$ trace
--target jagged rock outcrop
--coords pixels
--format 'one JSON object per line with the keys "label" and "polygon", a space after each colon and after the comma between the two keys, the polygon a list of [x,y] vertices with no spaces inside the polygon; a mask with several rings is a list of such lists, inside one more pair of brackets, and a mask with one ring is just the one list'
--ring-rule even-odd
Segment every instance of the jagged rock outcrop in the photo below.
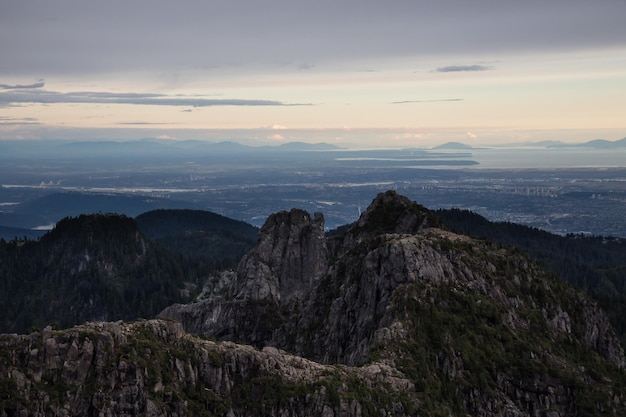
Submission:
{"label": "jagged rock outcrop", "polygon": [[414,234],[428,227],[435,227],[439,225],[438,219],[426,208],[393,191],[387,191],[376,196],[368,208],[360,217],[352,228],[346,234],[344,238],[344,245],[348,250],[362,242],[377,236],[388,233],[403,234]]}
{"label": "jagged rock outcrop", "polygon": [[322,213],[315,213],[313,220],[305,210],[294,209],[289,212],[284,211],[270,215],[260,231],[257,246],[244,256],[238,267],[238,279],[230,297],[239,300],[269,300],[279,302],[285,302],[306,297],[327,270],[328,254],[324,232],[324,221]]}
{"label": "jagged rock outcrop", "polygon": [[[54,331],[50,329],[24,336],[0,335],[0,383],[0,416],[144,416],[148,417],[202,415],[245,417],[261,415],[272,416],[362,416],[364,408],[378,415],[384,409],[394,410],[393,416],[408,416],[413,405],[405,394],[412,391],[412,384],[396,371],[382,364],[359,368],[338,367],[323,365],[271,348],[261,350],[228,342],[218,343],[193,337],[184,332],[181,325],[172,321],[152,320],[132,323],[90,323],[66,330]],[[371,401],[374,395],[379,401]]]}
{"label": "jagged rock outcrop", "polygon": [[294,209],[270,215],[260,231],[257,246],[244,256],[238,266],[236,273],[226,272],[213,282],[207,292],[211,295],[196,305],[175,305],[162,312],[160,316],[175,318],[184,324],[188,331],[260,346],[273,345],[267,341],[272,339],[275,329],[291,321],[293,317],[289,312],[301,305],[315,288],[328,267],[329,256],[324,235],[324,218],[319,212],[312,217],[304,210]]}
{"label": "jagged rock outcrop", "polygon": [[[182,321],[188,330],[215,337],[280,348],[326,364],[364,365],[375,359],[413,377],[419,395],[438,397],[439,404],[423,408],[426,414],[466,413],[486,416],[575,415],[587,406],[584,391],[605,399],[592,405],[616,413],[626,410],[623,393],[589,373],[596,356],[608,368],[606,378],[624,380],[624,352],[603,313],[586,297],[563,284],[518,252],[442,230],[436,217],[425,208],[391,191],[379,194],[358,221],[342,235],[321,239],[320,228],[295,225],[293,219],[308,219],[301,210],[280,213],[268,219],[258,245],[231,276],[228,288],[196,304],[169,307],[161,315]],[[296,259],[305,253],[326,269],[300,268],[301,262],[280,264],[280,257]],[[298,297],[298,303],[287,303],[299,281],[307,297]],[[220,332],[226,322],[230,328],[247,329],[245,332]],[[311,241],[320,243],[303,251],[299,245]],[[261,293],[255,285],[272,289]]]}

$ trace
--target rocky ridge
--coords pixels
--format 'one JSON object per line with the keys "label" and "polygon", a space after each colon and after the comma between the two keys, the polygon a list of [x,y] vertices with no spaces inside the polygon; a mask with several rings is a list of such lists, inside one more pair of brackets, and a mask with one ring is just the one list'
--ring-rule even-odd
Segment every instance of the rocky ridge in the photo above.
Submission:
{"label": "rocky ridge", "polygon": [[2,383],[0,387],[0,416],[168,416],[213,415],[243,416],[252,415],[290,416],[303,415],[362,415],[363,408],[372,406],[367,396],[373,393],[374,387],[383,386],[385,391],[375,394],[386,402],[388,407],[403,411],[403,391],[412,385],[395,370],[376,364],[360,368],[338,367],[320,364],[268,347],[258,351],[250,346],[204,340],[188,335],[178,323],[161,320],[151,320],[131,323],[89,323],[66,330],[49,329],[23,336],[1,335],[0,340]]}
{"label": "rocky ridge", "polygon": [[[257,245],[240,263],[236,271],[225,272],[208,283],[197,303],[170,306],[159,315],[167,320],[132,323],[92,323],[74,329],[0,338],[2,354],[0,400],[6,415],[132,415],[325,416],[422,415],[535,416],[622,415],[626,412],[626,382],[624,352],[603,313],[585,296],[560,282],[517,251],[442,230],[432,212],[392,191],[378,195],[359,221],[340,236],[324,237],[323,217],[296,210],[271,215],[261,231]],[[183,332],[190,332],[223,341],[214,343]]]}
{"label": "rocky ridge", "polygon": [[[581,363],[588,362],[593,369],[600,367],[624,380],[624,351],[602,311],[585,296],[568,287],[517,251],[442,230],[436,217],[425,208],[392,191],[379,194],[358,221],[342,235],[321,239],[323,227],[321,214],[312,218],[297,209],[272,216],[261,230],[258,246],[239,264],[238,270],[219,276],[206,299],[193,304],[171,306],[160,315],[180,321],[189,332],[251,344],[258,347],[273,346],[322,363],[359,366],[378,360],[407,375],[416,374],[412,381],[422,395],[437,397],[441,403],[425,409],[456,414],[479,410],[486,415],[535,415],[528,410],[558,410],[559,415],[574,415],[580,407],[588,407],[575,386],[596,387],[597,381]],[[279,271],[285,265],[303,265],[312,259],[327,270],[309,269],[301,273],[297,303]],[[623,407],[624,393],[608,391],[604,407],[615,399]],[[278,267],[272,260],[278,252],[287,261]],[[288,278],[293,282],[299,271],[293,268]],[[437,377],[426,376],[425,368]],[[545,398],[536,397],[542,391]]]}

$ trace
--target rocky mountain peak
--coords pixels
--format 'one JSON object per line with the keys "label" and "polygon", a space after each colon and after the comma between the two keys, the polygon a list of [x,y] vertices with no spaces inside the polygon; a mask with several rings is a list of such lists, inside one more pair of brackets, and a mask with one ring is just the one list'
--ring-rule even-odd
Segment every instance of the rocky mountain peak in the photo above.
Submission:
{"label": "rocky mountain peak", "polygon": [[257,246],[244,257],[237,268],[238,278],[234,296],[236,300],[248,299],[255,300],[270,299],[276,301],[300,298],[310,290],[327,269],[328,252],[324,235],[324,216],[320,213],[315,213],[313,218],[305,211],[298,208],[290,211],[283,211],[270,215],[260,231]]}
{"label": "rocky mountain peak", "polygon": [[439,221],[435,215],[425,207],[416,203],[392,190],[383,193],[379,193],[358,220],[355,226],[351,229],[349,234],[352,238],[349,244],[354,244],[377,235],[388,233],[405,234],[414,234],[427,227],[435,227],[439,225]]}
{"label": "rocky mountain peak", "polygon": [[549,415],[574,416],[603,407],[615,416],[626,409],[625,397],[613,390],[611,381],[626,381],[624,351],[600,308],[512,248],[505,248],[437,228],[438,220],[429,210],[392,191],[379,194],[364,214],[343,236],[324,237],[322,216],[295,209],[271,215],[263,227],[256,247],[243,258],[236,272],[223,275],[215,285],[214,295],[194,304],[171,306],[160,315],[181,322],[188,331],[216,338],[284,350],[323,364],[365,367],[372,363],[392,369],[413,382],[406,395],[419,399],[422,415],[481,415],[495,417]]}

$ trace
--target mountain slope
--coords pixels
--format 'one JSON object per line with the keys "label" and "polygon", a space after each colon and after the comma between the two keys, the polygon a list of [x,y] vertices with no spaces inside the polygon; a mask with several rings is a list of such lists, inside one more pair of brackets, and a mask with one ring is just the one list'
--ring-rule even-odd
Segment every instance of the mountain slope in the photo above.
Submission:
{"label": "mountain slope", "polygon": [[[25,415],[44,411],[50,415],[122,415],[335,416],[483,416],[488,417],[625,415],[626,411],[626,378],[624,352],[604,313],[588,297],[565,284],[518,251],[443,230],[436,215],[416,203],[391,191],[379,194],[354,226],[331,237],[325,237],[323,216],[295,209],[270,215],[260,232],[257,245],[242,259],[236,271],[226,272],[207,283],[197,302],[170,306],[160,314],[163,320],[132,323],[93,323],[62,331],[46,330],[25,336],[0,336],[0,404],[7,415]],[[187,330],[208,337],[253,344],[256,348],[227,341],[214,342],[187,335],[175,319]]]}
{"label": "mountain slope", "polygon": [[112,320],[151,317],[171,303],[188,299],[208,272],[206,266],[200,261],[191,262],[183,256],[170,253],[152,244],[143,237],[133,219],[121,215],[98,214],[62,219],[54,229],[36,241],[0,243],[0,332],[24,332],[32,326],[44,326],[50,324],[65,327],[91,320]]}
{"label": "mountain slope", "polygon": [[103,415],[142,416],[150,417],[167,416],[354,416],[380,415],[383,410],[393,410],[393,416],[414,415],[415,406],[405,392],[411,389],[411,383],[388,366],[379,365],[357,368],[326,366],[270,348],[260,351],[247,346],[203,340],[184,333],[180,325],[174,322],[153,320],[133,323],[90,323],[71,329],[59,331],[48,329],[25,336],[0,335],[0,415],[94,416]]}
{"label": "mountain slope", "polygon": [[605,315],[590,299],[566,285],[517,251],[439,229],[437,217],[423,207],[389,191],[379,195],[357,223],[343,235],[323,239],[323,217],[295,210],[273,214],[260,231],[259,243],[240,263],[236,273],[223,274],[201,301],[194,304],[171,306],[159,315],[180,321],[188,331],[258,346],[274,346],[326,364],[365,365],[373,361],[391,366],[411,381],[415,389],[411,395],[418,400],[423,415],[463,415],[514,416],[537,415],[594,415],[602,409],[615,416],[626,411],[625,394],[624,352]]}
{"label": "mountain slope", "polygon": [[149,239],[172,251],[188,255],[201,257],[211,264],[215,269],[234,268],[245,253],[255,245],[258,234],[258,229],[250,224],[225,217],[208,211],[198,210],[170,209],[172,210],[161,209],[144,213],[136,217],[137,224],[142,233]]}
{"label": "mountain slope", "polygon": [[567,282],[591,295],[607,312],[613,326],[619,334],[623,346],[626,341],[626,324],[623,319],[626,314],[626,283],[624,279],[626,275],[626,239],[595,236],[585,236],[577,235],[559,236],[542,230],[508,222],[492,222],[481,216],[466,210],[447,209],[437,211],[436,214],[441,217],[447,228],[457,233],[465,234],[480,239],[487,239],[500,244],[519,248],[530,255],[545,267]]}

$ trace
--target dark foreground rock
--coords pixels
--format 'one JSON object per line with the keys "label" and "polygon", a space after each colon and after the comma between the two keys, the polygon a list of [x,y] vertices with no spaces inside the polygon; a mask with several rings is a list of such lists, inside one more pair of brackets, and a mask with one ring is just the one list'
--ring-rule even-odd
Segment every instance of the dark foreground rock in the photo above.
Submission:
{"label": "dark foreground rock", "polygon": [[393,415],[409,415],[412,409],[408,393],[413,391],[412,384],[398,372],[380,363],[358,368],[323,365],[268,347],[260,351],[250,346],[204,340],[187,334],[177,322],[160,320],[130,323],[90,323],[66,330],[54,331],[50,329],[24,336],[8,335],[0,336],[2,384],[0,394],[0,416],[186,416],[191,415],[266,416],[356,416],[375,412],[382,407],[395,411]]}

